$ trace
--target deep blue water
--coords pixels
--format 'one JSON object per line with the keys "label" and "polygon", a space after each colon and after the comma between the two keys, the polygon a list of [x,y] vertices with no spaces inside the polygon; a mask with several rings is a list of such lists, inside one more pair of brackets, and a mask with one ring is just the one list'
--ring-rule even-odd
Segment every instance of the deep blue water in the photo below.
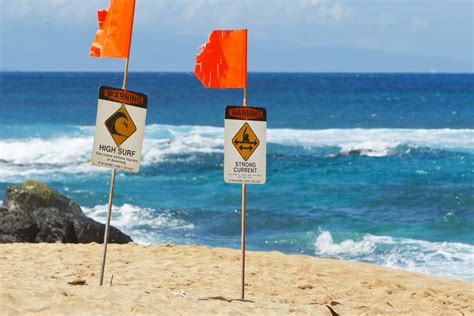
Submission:
{"label": "deep blue water", "polygon": [[[267,184],[248,186],[248,249],[270,250],[363,261],[462,279],[474,279],[474,74],[249,74],[249,105],[266,107],[268,115]],[[240,186],[223,183],[223,121],[225,105],[242,103],[242,90],[204,89],[192,73],[130,73],[127,88],[148,94],[149,104],[141,171],[137,174],[118,173],[114,203],[113,223],[140,242],[199,244],[240,248]],[[86,213],[104,222],[110,171],[91,166],[90,158],[97,106],[98,88],[101,84],[121,87],[122,73],[0,73],[0,190],[28,179],[40,180],[65,193],[82,205]]]}

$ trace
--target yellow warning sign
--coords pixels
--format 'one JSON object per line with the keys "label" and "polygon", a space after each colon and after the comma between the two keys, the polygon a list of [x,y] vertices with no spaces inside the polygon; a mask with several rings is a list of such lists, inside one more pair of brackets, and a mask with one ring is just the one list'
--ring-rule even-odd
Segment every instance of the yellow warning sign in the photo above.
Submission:
{"label": "yellow warning sign", "polygon": [[232,141],[233,144],[243,159],[246,161],[249,159],[258,146],[259,146],[260,142],[256,135],[248,123],[245,123],[233,138]]}
{"label": "yellow warning sign", "polygon": [[111,116],[104,122],[109,132],[117,145],[118,147],[133,134],[137,130],[136,126],[125,107],[126,106],[122,106]]}

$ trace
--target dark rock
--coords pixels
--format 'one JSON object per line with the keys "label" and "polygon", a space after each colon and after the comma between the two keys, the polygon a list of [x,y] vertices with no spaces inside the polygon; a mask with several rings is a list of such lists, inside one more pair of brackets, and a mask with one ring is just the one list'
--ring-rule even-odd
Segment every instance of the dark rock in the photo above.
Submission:
{"label": "dark rock", "polygon": [[0,210],[0,243],[11,242],[34,242],[36,235],[38,231],[38,227],[30,214],[21,210],[14,209],[10,210],[6,208],[2,207]]}
{"label": "dark rock", "polygon": [[35,237],[35,242],[51,242],[74,243],[79,243],[78,238],[75,232],[74,225],[74,219],[72,215],[60,211],[56,208],[39,208],[33,212],[33,216],[38,224],[38,232]]}
{"label": "dark rock", "polygon": [[370,149],[353,149],[345,152],[335,153],[331,153],[326,156],[332,158],[338,157],[355,156],[368,155],[374,153],[375,153],[375,151]]}
{"label": "dark rock", "polygon": [[[14,186],[7,189],[3,205],[0,209],[0,243],[11,242],[49,242],[78,243],[103,242],[105,226],[84,215],[79,205],[60,193],[53,190],[41,182],[26,181],[22,186]],[[109,236],[109,243],[125,243],[132,242],[131,238],[111,225]]]}

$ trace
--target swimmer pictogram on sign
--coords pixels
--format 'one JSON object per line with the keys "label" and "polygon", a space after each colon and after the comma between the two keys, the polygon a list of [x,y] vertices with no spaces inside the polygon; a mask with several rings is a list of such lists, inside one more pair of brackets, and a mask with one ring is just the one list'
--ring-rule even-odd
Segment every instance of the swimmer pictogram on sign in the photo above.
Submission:
{"label": "swimmer pictogram on sign", "polygon": [[260,142],[256,135],[248,123],[245,123],[233,138],[232,142],[234,146],[245,161],[247,161],[257,148],[259,146]]}
{"label": "swimmer pictogram on sign", "polygon": [[137,128],[130,115],[124,106],[122,106],[113,114],[108,118],[105,122],[107,129],[114,140],[118,147],[124,142],[132,135],[134,134]]}
{"label": "swimmer pictogram on sign", "polygon": [[224,182],[229,183],[264,184],[266,180],[266,109],[261,107],[239,106],[227,106],[225,110],[224,131]]}

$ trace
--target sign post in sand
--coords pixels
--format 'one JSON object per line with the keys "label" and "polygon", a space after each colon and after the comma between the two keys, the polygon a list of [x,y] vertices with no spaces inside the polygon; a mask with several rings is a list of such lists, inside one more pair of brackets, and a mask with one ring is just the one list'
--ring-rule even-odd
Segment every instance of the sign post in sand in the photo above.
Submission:
{"label": "sign post in sand", "polygon": [[133,172],[138,172],[140,164],[140,158],[144,132],[147,102],[147,97],[143,94],[126,90],[135,7],[135,0],[111,0],[109,9],[98,11],[99,29],[90,48],[90,55],[96,57],[126,58],[122,89],[118,89],[104,86],[100,88],[94,145],[92,156],[92,163],[99,166],[107,167],[112,169],[108,201],[107,220],[104,235],[104,242],[99,281],[99,285],[103,284],[108,241],[116,174],[116,170],[120,169]]}
{"label": "sign post in sand", "polygon": [[247,107],[247,29],[241,30],[213,30],[207,43],[201,48],[201,52],[196,58],[195,76],[208,88],[244,88],[243,106],[227,106],[225,112],[224,180],[228,183],[242,183],[242,218],[241,243],[242,255],[241,262],[242,266],[241,279],[241,300],[245,300],[245,262],[246,240],[246,184],[264,184],[266,179],[266,110],[262,108]]}
{"label": "sign post in sand", "polygon": [[245,296],[245,262],[246,240],[246,184],[264,184],[266,181],[266,109],[257,107],[247,107],[247,98],[244,98],[244,107],[232,106],[227,106],[225,110],[224,154],[224,181],[227,183],[241,183],[242,187],[242,215],[241,245],[242,253],[241,262],[242,266],[241,281],[241,299],[244,300]]}
{"label": "sign post in sand", "polygon": [[125,89],[126,77],[124,77],[124,89],[120,89],[103,86],[100,87],[94,142],[91,162],[95,165],[103,167],[112,168],[112,171],[108,202],[107,219],[104,236],[104,246],[101,264],[99,284],[102,285],[104,273],[112,209],[116,170],[119,169],[135,173],[139,171],[141,154],[144,135],[147,104],[147,96],[143,94],[130,91]]}

